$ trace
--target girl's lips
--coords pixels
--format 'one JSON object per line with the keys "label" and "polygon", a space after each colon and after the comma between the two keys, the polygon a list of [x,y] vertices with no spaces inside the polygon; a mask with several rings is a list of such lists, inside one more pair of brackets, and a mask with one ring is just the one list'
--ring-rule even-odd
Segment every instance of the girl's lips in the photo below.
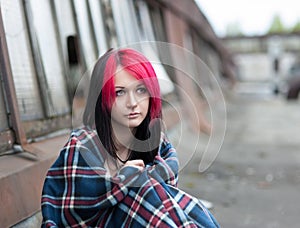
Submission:
{"label": "girl's lips", "polygon": [[137,118],[140,114],[141,113],[135,112],[133,113],[131,113],[126,116],[130,119],[132,119]]}

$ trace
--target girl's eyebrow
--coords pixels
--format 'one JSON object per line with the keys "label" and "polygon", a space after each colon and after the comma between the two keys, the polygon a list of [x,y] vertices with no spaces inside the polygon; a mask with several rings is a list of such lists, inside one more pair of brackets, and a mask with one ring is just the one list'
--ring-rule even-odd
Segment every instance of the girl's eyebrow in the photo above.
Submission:
{"label": "girl's eyebrow", "polygon": [[115,86],[115,88],[119,88],[124,89],[126,87],[122,86],[117,86],[119,85]]}
{"label": "girl's eyebrow", "polygon": [[[127,88],[124,86],[116,85],[115,88],[122,89]],[[145,86],[144,83],[139,83],[141,84],[136,85],[136,87]]]}

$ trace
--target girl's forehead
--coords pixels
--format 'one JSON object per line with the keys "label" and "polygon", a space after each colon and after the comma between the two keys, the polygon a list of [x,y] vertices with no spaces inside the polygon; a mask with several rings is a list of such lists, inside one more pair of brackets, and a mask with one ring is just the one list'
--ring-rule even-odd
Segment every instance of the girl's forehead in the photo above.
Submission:
{"label": "girl's forehead", "polygon": [[138,79],[134,76],[125,70],[122,69],[117,71],[114,77],[114,82],[115,86],[119,85],[119,84],[125,87],[133,84],[143,84],[143,80]]}

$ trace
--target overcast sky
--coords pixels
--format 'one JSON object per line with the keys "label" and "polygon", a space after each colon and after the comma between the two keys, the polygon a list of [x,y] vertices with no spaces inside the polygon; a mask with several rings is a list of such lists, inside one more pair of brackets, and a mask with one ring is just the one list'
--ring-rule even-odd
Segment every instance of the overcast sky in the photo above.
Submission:
{"label": "overcast sky", "polygon": [[203,12],[209,20],[215,31],[218,35],[223,36],[225,35],[227,24],[238,23],[243,33],[247,35],[257,35],[264,34],[269,28],[275,14],[279,15],[284,25],[291,28],[297,21],[300,21],[300,11],[299,0],[224,0],[226,1],[218,0],[195,0],[199,5]]}

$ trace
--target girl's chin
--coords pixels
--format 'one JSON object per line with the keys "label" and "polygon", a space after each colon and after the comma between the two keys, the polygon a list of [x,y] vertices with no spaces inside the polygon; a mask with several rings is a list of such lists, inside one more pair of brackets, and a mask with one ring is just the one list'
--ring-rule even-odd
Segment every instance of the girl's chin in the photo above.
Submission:
{"label": "girl's chin", "polygon": [[115,122],[116,125],[114,126],[118,126],[119,124],[119,127],[126,127],[132,129],[137,127],[142,123],[143,119],[141,118],[135,118],[137,119],[132,119],[128,120],[128,119],[118,122]]}
{"label": "girl's chin", "polygon": [[141,122],[137,123],[130,123],[128,126],[130,129],[138,127],[141,123]]}

